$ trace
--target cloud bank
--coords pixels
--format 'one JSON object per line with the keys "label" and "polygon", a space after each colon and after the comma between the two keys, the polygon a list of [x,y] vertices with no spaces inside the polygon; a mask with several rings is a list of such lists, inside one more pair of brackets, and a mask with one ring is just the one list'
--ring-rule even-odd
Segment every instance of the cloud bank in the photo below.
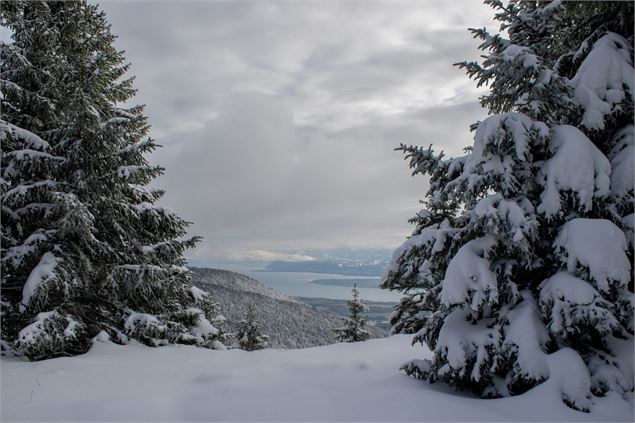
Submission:
{"label": "cloud bank", "polygon": [[151,157],[168,171],[157,183],[168,191],[163,202],[194,222],[190,232],[204,236],[204,241],[190,256],[197,258],[250,258],[309,248],[357,247],[394,248],[411,231],[406,221],[421,207],[418,202],[427,187],[425,178],[412,178],[405,162],[393,149],[401,143],[426,145],[431,143],[452,154],[461,154],[461,148],[470,143],[469,124],[486,116],[477,103],[480,92],[452,63],[478,57],[477,45],[465,28],[492,26],[489,8],[476,2],[146,2],[111,2],[102,4],[137,77],[138,101],[146,104],[153,135],[164,147]]}

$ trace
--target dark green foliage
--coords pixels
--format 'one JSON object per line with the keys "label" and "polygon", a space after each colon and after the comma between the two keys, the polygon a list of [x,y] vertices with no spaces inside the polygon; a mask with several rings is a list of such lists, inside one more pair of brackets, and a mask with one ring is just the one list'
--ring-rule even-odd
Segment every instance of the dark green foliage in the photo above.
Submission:
{"label": "dark green foliage", "polygon": [[353,299],[348,301],[349,313],[350,313],[348,318],[344,318],[344,326],[335,329],[336,338],[341,342],[356,342],[368,340],[370,333],[365,329],[368,319],[362,315],[368,309],[359,298],[359,293],[355,283],[352,291]]}
{"label": "dark green foliage", "polygon": [[106,331],[115,342],[126,342],[130,336],[153,346],[166,342],[184,342],[211,345],[216,336],[209,322],[216,315],[213,301],[205,295],[193,293],[183,253],[198,241],[197,237],[183,239],[189,224],[169,209],[156,205],[164,192],[146,186],[164,170],[144,157],[158,146],[147,136],[149,128],[142,106],[126,106],[136,93],[122,52],[114,48],[115,38],[103,12],[83,1],[63,2],[12,1],[2,3],[1,24],[12,31],[13,43],[2,45],[2,65],[0,80],[3,96],[0,135],[2,142],[2,272],[3,346],[34,359],[84,352],[99,331]]}
{"label": "dark green foliage", "polygon": [[248,351],[258,350],[267,348],[269,337],[262,332],[261,325],[256,314],[253,304],[250,304],[241,321],[237,325],[237,329],[236,338],[241,349]]}

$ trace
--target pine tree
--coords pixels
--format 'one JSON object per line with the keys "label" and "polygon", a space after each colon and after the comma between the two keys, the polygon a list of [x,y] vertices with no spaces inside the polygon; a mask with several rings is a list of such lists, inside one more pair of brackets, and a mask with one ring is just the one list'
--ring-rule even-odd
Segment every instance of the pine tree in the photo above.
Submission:
{"label": "pine tree", "polygon": [[269,337],[262,332],[261,325],[256,314],[255,308],[250,304],[242,319],[238,324],[236,338],[241,349],[248,351],[258,350],[267,348]]}
{"label": "pine tree", "polygon": [[23,2],[2,4],[2,25],[12,30],[13,43],[2,45],[2,75],[0,83],[4,94],[0,134],[2,141],[2,278],[3,348],[36,359],[85,352],[98,332],[106,331],[114,341],[125,343],[130,337],[150,345],[180,342],[222,348],[217,341],[218,330],[209,321],[216,319],[216,304],[206,293],[194,288],[182,253],[198,241],[197,237],[181,240],[190,224],[168,209],[155,204],[164,193],[146,186],[164,170],[147,162],[145,155],[158,147],[147,135],[149,128],[142,106],[122,107],[136,94],[122,52],[114,49],[114,39],[103,12],[85,2]]}
{"label": "pine tree", "polygon": [[368,310],[368,308],[359,298],[359,292],[357,288],[355,283],[352,290],[353,299],[348,301],[348,305],[350,314],[348,318],[344,318],[344,326],[335,329],[336,339],[341,342],[355,342],[364,341],[369,338],[369,332],[365,329],[368,319],[361,314]]}
{"label": "pine tree", "polygon": [[574,408],[587,411],[591,406],[591,394],[603,395],[610,391],[625,394],[633,391],[633,377],[628,364],[633,343],[633,272],[633,151],[633,4],[612,2],[534,2],[489,0],[501,25],[501,33],[493,35],[481,28],[471,32],[483,41],[480,48],[487,52],[482,63],[459,63],[480,85],[487,84],[492,91],[480,101],[491,115],[475,125],[474,142],[463,157],[449,158],[428,148],[401,145],[414,174],[431,175],[424,209],[410,221],[416,226],[412,236],[396,252],[381,287],[406,293],[391,317],[394,332],[415,333],[414,342],[425,343],[435,354],[432,360],[414,360],[403,367],[408,374],[434,382],[440,380],[484,396],[503,396],[520,394],[555,375],[557,366],[566,365],[576,381],[561,385],[563,401]]}

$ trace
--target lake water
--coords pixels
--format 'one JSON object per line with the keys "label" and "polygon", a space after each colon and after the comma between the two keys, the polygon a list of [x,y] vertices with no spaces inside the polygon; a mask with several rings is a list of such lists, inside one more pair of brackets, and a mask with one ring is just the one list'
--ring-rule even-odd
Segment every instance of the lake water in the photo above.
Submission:
{"label": "lake water", "polygon": [[[275,272],[265,271],[263,263],[217,263],[205,266],[229,270],[247,275],[276,290],[290,296],[315,297],[334,299],[351,299],[351,288],[347,287],[315,284],[310,282],[318,279],[367,279],[357,276],[344,276],[329,274],[297,272]],[[398,302],[402,294],[376,288],[358,288],[362,299],[370,301],[383,301]],[[379,277],[366,278],[378,280]]]}

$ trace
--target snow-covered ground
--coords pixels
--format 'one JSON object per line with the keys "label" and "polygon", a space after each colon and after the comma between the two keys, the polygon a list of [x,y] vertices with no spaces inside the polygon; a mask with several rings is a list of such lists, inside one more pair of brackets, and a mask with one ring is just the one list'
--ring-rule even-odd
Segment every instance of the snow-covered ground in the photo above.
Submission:
{"label": "snow-covered ground", "polygon": [[483,400],[455,393],[440,384],[432,385],[406,376],[397,369],[402,363],[413,358],[426,356],[423,348],[410,346],[411,336],[398,335],[393,337],[352,344],[338,344],[301,350],[215,351],[186,346],[151,348],[137,344],[121,346],[107,342],[97,343],[88,354],[71,358],[61,358],[32,363],[13,358],[2,358],[1,421],[85,421],[96,420],[119,421],[385,421],[476,421],[546,420],[551,421],[633,421],[633,406],[616,395],[594,399],[593,411],[587,414],[570,410],[559,399],[557,381],[549,381],[519,397],[491,400]]}

